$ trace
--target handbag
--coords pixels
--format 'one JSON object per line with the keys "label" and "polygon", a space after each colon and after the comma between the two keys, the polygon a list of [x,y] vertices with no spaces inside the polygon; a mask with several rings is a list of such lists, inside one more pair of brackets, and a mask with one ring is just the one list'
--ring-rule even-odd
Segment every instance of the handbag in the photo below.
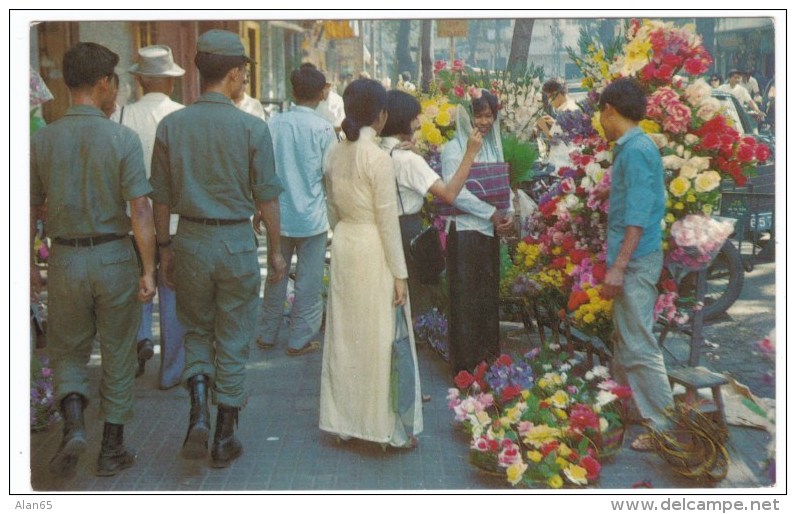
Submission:
{"label": "handbag", "polygon": [[[469,178],[465,184],[466,188],[479,199],[503,211],[508,209],[510,205],[509,163],[499,162],[501,163],[476,163],[472,164]],[[435,198],[434,204],[440,216],[449,216],[467,213],[455,207]],[[441,176],[441,170],[436,170]]]}
{"label": "handbag", "polygon": [[392,345],[390,385],[390,399],[392,411],[396,413],[409,437],[413,434],[416,393],[415,389],[416,383],[415,374],[416,370],[411,347],[411,341],[408,330],[408,324],[404,312],[403,306],[397,306],[395,316],[396,322],[394,339]]}
{"label": "handbag", "polygon": [[[413,214],[403,214],[399,216],[399,220],[405,257],[407,264],[410,268],[410,275],[416,278],[420,283],[429,285],[438,283],[440,275],[445,268],[445,258],[437,230],[433,225],[422,230],[422,223],[419,213]],[[401,212],[405,212],[399,190],[398,197],[401,204]]]}

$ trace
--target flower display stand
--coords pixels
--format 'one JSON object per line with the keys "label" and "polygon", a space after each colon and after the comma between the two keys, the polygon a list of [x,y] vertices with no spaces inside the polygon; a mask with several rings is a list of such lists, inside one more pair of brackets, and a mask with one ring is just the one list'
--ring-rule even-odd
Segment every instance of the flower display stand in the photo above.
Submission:
{"label": "flower display stand", "polygon": [[[726,418],[721,390],[721,386],[727,384],[728,380],[723,376],[698,367],[689,367],[669,371],[668,376],[671,385],[678,384],[684,386],[686,390],[683,401],[690,405],[696,405],[699,411],[711,417],[722,431],[727,429]],[[711,389],[713,402],[704,406],[699,403],[698,389]]]}

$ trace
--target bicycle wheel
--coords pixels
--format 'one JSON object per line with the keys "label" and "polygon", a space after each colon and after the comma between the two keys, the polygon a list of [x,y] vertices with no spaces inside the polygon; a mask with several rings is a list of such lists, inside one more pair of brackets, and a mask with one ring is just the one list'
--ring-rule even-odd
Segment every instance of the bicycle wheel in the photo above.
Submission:
{"label": "bicycle wheel", "polygon": [[[739,251],[732,242],[728,240],[724,244],[722,248],[708,269],[703,311],[704,320],[711,320],[723,314],[739,297],[742,290],[744,278],[744,270],[741,255]],[[697,273],[690,273],[682,280],[680,291],[681,297],[695,297],[696,291]]]}

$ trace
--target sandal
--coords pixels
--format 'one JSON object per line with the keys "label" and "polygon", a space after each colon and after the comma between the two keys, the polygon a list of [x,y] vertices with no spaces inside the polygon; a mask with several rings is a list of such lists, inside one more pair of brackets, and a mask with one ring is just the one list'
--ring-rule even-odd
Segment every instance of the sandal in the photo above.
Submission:
{"label": "sandal", "polygon": [[257,347],[263,350],[271,349],[272,348],[276,346],[276,342],[266,342],[258,338],[256,342]]}
{"label": "sandal", "polygon": [[321,343],[317,341],[310,341],[301,348],[299,349],[287,348],[285,351],[286,355],[291,356],[298,356],[313,352],[319,350],[321,347]]}
{"label": "sandal", "polygon": [[635,451],[642,452],[650,452],[656,450],[657,444],[655,439],[652,434],[648,433],[639,435],[631,444],[630,448]]}

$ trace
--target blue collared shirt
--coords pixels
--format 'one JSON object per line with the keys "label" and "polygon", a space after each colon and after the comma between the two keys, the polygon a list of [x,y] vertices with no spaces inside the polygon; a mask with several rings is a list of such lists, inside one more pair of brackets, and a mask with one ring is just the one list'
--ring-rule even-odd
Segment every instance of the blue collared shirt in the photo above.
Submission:
{"label": "blue collared shirt", "polygon": [[608,217],[607,252],[607,263],[610,267],[614,262],[624,239],[626,226],[642,227],[643,231],[640,241],[631,258],[635,259],[661,249],[661,224],[665,211],[665,196],[664,173],[660,152],[654,142],[636,126],[628,131],[618,139],[614,151],[614,156]]}
{"label": "blue collared shirt", "polygon": [[323,163],[326,152],[337,140],[333,126],[309,107],[301,106],[293,106],[289,111],[271,118],[268,123],[273,143],[277,174],[283,184],[284,190],[280,195],[281,235],[288,237],[309,237],[325,232],[329,228],[323,170]]}

